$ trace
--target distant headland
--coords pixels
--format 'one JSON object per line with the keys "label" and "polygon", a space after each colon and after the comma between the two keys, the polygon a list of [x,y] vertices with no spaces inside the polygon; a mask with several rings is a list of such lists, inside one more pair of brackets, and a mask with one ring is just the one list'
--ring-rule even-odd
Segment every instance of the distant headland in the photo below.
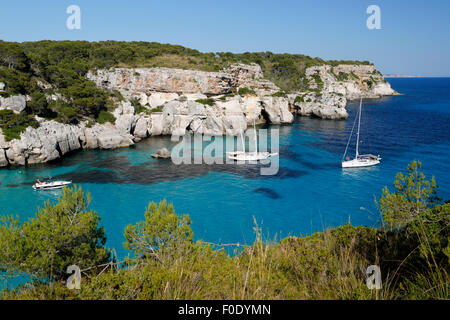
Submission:
{"label": "distant headland", "polygon": [[410,75],[394,74],[386,74],[385,73],[384,78],[419,78],[430,77],[432,76],[415,75]]}

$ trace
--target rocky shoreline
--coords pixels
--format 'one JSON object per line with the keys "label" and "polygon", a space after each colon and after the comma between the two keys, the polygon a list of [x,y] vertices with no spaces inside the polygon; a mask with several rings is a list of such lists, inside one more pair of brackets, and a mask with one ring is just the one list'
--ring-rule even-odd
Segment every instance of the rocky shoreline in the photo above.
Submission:
{"label": "rocky shoreline", "polygon": [[[220,72],[211,72],[164,68],[119,68],[89,72],[87,78],[95,82],[97,87],[107,90],[120,92],[124,99],[118,103],[113,113],[116,118],[115,123],[97,124],[91,125],[86,121],[73,126],[36,117],[39,123],[37,128],[28,127],[21,135],[21,139],[6,141],[0,129],[0,167],[12,165],[27,165],[51,161],[62,157],[72,151],[82,149],[109,149],[129,146],[149,136],[162,135],[183,135],[187,132],[214,136],[223,135],[236,135],[253,122],[278,124],[291,123],[294,119],[294,114],[318,117],[324,119],[345,119],[349,116],[345,108],[348,100],[361,98],[374,98],[397,94],[373,65],[345,65],[332,66],[328,65],[316,66],[306,69],[306,79],[309,90],[302,92],[284,93],[273,83],[265,79],[259,65],[236,64]],[[10,109],[17,113],[25,109],[30,97],[18,95],[0,99],[0,109]],[[138,101],[142,107],[139,111],[132,105],[131,100]],[[52,96],[47,99],[59,99]]]}

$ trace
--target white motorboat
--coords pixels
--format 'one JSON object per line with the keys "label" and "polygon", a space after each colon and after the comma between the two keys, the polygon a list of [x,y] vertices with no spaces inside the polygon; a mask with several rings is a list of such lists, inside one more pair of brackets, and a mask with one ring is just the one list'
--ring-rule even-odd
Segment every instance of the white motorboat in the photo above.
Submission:
{"label": "white motorboat", "polygon": [[44,181],[42,182],[38,180],[32,187],[36,190],[46,190],[59,189],[72,183],[72,181]]}
{"label": "white motorboat", "polygon": [[378,155],[376,156],[371,154],[361,155],[359,153],[359,144],[360,126],[361,118],[362,102],[361,98],[360,102],[358,118],[358,127],[357,134],[355,158],[353,160],[346,156],[347,150],[351,139],[354,127],[356,122],[356,117],[352,129],[344,154],[343,160],[345,157],[346,161],[342,161],[342,168],[352,168],[372,166],[379,164],[382,158]]}
{"label": "white motorboat", "polygon": [[234,160],[241,161],[256,161],[268,159],[269,157],[278,155],[278,153],[260,152],[258,150],[258,145],[256,129],[255,124],[255,120],[253,121],[254,137],[254,142],[256,150],[251,152],[246,152],[245,149],[245,143],[243,135],[243,131],[242,128],[240,134],[241,138],[241,142],[243,147],[243,151],[237,151],[227,152],[227,157]]}

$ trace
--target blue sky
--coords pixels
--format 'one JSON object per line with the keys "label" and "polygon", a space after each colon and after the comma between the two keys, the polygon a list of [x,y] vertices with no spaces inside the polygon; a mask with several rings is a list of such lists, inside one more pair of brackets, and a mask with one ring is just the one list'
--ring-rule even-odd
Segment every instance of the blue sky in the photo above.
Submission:
{"label": "blue sky", "polygon": [[[435,76],[450,76],[450,0],[393,0],[389,1],[341,0],[292,1],[284,0],[271,1],[261,0],[235,1],[191,0],[182,1],[168,0],[160,1],[146,0],[111,1],[97,0],[46,0],[1,0],[0,11],[0,39],[8,41],[32,41],[45,39],[58,40],[126,40],[153,41],[182,45],[206,52],[227,51],[235,52],[262,51],[301,53],[326,59],[370,60],[384,73],[390,73]],[[70,30],[66,28],[66,8],[73,3],[81,8],[81,30]],[[373,3],[381,8],[381,30],[369,30],[366,26],[367,15],[366,8]]]}

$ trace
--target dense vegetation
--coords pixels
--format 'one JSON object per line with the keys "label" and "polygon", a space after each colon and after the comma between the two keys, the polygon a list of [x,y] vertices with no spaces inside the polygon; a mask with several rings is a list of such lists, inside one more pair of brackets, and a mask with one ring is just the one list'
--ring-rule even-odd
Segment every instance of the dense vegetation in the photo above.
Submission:
{"label": "dense vegetation", "polygon": [[31,116],[24,113],[16,114],[11,110],[0,110],[0,128],[2,128],[2,132],[4,136],[6,141],[14,139],[20,139],[20,133],[24,131],[29,125],[34,128],[38,127],[38,122]]}
{"label": "dense vegetation", "polygon": [[[80,188],[65,189],[55,205],[46,204],[33,218],[21,225],[14,217],[3,217],[0,226],[0,269],[11,274],[25,272],[32,276],[31,282],[14,290],[3,291],[1,295],[6,299],[431,299],[448,299],[450,247],[449,242],[450,203],[444,203],[437,198],[434,177],[428,181],[420,171],[421,163],[413,162],[408,167],[406,174],[398,173],[392,192],[386,187],[380,200],[380,208],[385,224],[379,228],[355,227],[349,224],[305,237],[290,237],[277,242],[263,241],[260,228],[255,226],[256,240],[252,246],[232,245],[233,255],[229,255],[224,247],[194,240],[189,215],[176,215],[173,206],[165,201],[150,204],[145,212],[144,221],[126,227],[124,247],[134,254],[124,261],[115,261],[104,247],[104,230],[100,227],[98,214],[88,210],[89,196],[85,196]],[[70,264],[77,264],[83,271],[81,290],[70,290],[65,287],[64,271]],[[379,290],[369,290],[366,285],[366,268],[374,263],[380,266],[383,278],[383,287]]]}
{"label": "dense vegetation", "polygon": [[[228,52],[206,53],[176,45],[164,44],[152,42],[126,42],[108,41],[98,42],[76,41],[47,41],[16,43],[0,41],[0,80],[6,83],[9,91],[15,93],[32,93],[40,90],[36,85],[36,80],[44,80],[53,86],[55,90],[60,89],[63,96],[70,101],[74,108],[79,108],[85,114],[95,114],[107,104],[105,93],[94,88],[92,82],[88,81],[84,77],[88,71],[100,68],[123,67],[173,67],[187,69],[196,69],[208,71],[218,71],[234,63],[255,63],[261,66],[265,76],[272,80],[285,90],[300,88],[304,85],[303,80],[305,69],[311,66],[325,64],[370,64],[366,61],[328,61],[299,54],[276,54],[269,52],[244,53],[238,54]],[[34,111],[42,112],[39,108]]]}
{"label": "dense vegetation", "polygon": [[[206,53],[176,45],[164,44],[152,42],[129,42],[107,41],[98,42],[78,41],[44,41],[17,43],[0,41],[0,82],[6,83],[6,91],[0,92],[1,97],[6,97],[17,94],[27,94],[32,98],[27,103],[27,108],[17,121],[21,123],[14,128],[9,126],[7,139],[18,138],[25,129],[26,115],[35,115],[65,123],[77,123],[81,120],[87,120],[91,123],[96,122],[116,121],[110,112],[114,108],[114,104],[123,99],[119,92],[106,92],[95,87],[94,83],[86,79],[87,72],[102,68],[123,67],[168,67],[209,71],[219,71],[235,63],[255,63],[260,65],[266,78],[271,80],[286,92],[297,89],[307,89],[309,85],[304,75],[306,68],[316,65],[328,64],[332,65],[343,64],[370,64],[366,61],[328,61],[299,54],[276,54],[269,52],[242,53],[238,54],[228,52]],[[57,101],[47,99],[50,95],[57,96]],[[149,111],[143,107],[137,107],[141,111]],[[320,78],[315,81],[321,85]],[[247,93],[252,93],[250,88]]]}
{"label": "dense vegetation", "polygon": [[106,239],[103,228],[99,226],[100,219],[97,213],[88,209],[90,201],[90,196],[85,196],[80,187],[73,189],[64,189],[56,204],[45,203],[44,208],[38,208],[35,218],[29,220],[21,225],[16,217],[8,216],[2,216],[1,221],[0,233],[1,243],[6,245],[0,255],[0,270],[6,270],[10,272],[21,272],[29,274],[34,279],[50,278],[57,280],[63,279],[67,265],[76,264],[83,268],[92,264],[99,264],[109,261],[110,251],[104,247]]}

